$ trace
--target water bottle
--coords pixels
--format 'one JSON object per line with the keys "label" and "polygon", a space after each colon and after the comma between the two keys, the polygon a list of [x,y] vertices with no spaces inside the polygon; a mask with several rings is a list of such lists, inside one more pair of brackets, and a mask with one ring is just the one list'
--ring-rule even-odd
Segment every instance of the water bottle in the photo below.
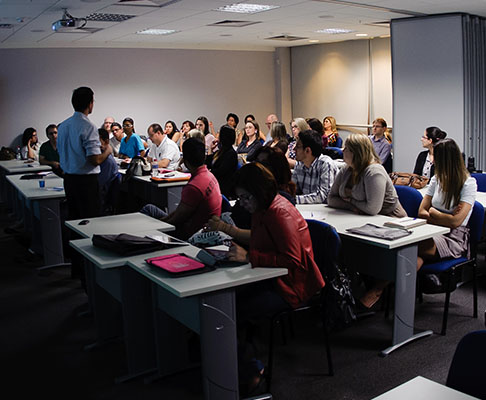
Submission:
{"label": "water bottle", "polygon": [[153,159],[152,164],[152,177],[157,177],[158,173],[158,164],[156,159]]}
{"label": "water bottle", "polygon": [[21,158],[21,150],[20,146],[17,146],[16,154],[16,158],[17,160],[21,160],[22,156]]}

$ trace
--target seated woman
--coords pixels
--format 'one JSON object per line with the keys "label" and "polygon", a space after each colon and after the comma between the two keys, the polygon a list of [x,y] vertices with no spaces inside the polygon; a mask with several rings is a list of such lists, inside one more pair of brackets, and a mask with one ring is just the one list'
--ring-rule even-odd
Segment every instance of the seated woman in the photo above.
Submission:
{"label": "seated woman", "polygon": [[[243,140],[247,140],[247,135],[246,137],[245,129],[237,131],[237,137],[235,143],[238,147]],[[248,114],[249,115],[246,115],[244,120],[245,128],[248,121],[254,121],[255,119],[254,115],[252,114]]]}
{"label": "seated woman", "polygon": [[182,151],[182,145],[185,140],[189,137],[188,135],[189,131],[190,131],[195,128],[194,122],[187,120],[183,122],[181,128],[181,137],[179,146],[181,153]]}
{"label": "seated woman", "polygon": [[444,139],[448,134],[437,127],[428,127],[425,131],[423,136],[421,137],[422,147],[426,148],[427,150],[419,153],[415,165],[413,173],[420,175],[425,176],[430,179],[434,176],[434,154],[433,152],[434,146],[439,140]]}
{"label": "seated woman", "polygon": [[195,128],[202,132],[203,133],[205,137],[206,153],[207,154],[212,145],[213,141],[216,139],[214,135],[210,132],[210,127],[208,119],[204,116],[199,116],[201,117],[198,117],[195,124]]}
{"label": "seated woman", "polygon": [[343,157],[346,164],[337,174],[328,198],[328,205],[335,208],[348,209],[360,214],[376,215],[378,214],[397,217],[405,217],[406,213],[399,201],[397,193],[389,176],[381,164],[371,142],[366,135],[358,134],[352,134],[346,139],[343,151]]}
{"label": "seated woman", "polygon": [[[233,147],[236,135],[234,128],[228,125],[223,125],[219,131],[219,140],[214,141],[212,146],[206,158],[206,164],[218,181],[220,187],[221,193],[225,195],[228,199],[234,198],[233,189],[233,183],[232,178],[234,173],[236,172],[238,163],[237,154]],[[216,149],[215,153],[212,149]]]}
{"label": "seated woman", "polygon": [[[343,151],[343,157],[346,164],[337,175],[328,197],[328,205],[337,208],[348,209],[359,214],[377,215],[378,214],[396,217],[403,217],[408,216],[400,203],[396,191],[390,178],[382,165],[378,156],[375,151],[372,143],[365,134],[352,134],[346,139]],[[378,301],[388,281],[375,281],[371,289],[362,296],[357,304],[369,309]]]}
{"label": "seated woman", "polygon": [[284,124],[280,122],[276,121],[271,124],[270,135],[272,140],[265,144],[265,146],[275,147],[279,147],[285,154],[287,151],[288,147],[287,132]]}
{"label": "seated woman", "polygon": [[447,227],[451,229],[450,233],[432,238],[419,243],[418,252],[417,269],[421,268],[425,261],[434,262],[440,259],[449,257],[458,258],[467,254],[469,241],[469,230],[467,226],[476,197],[477,187],[476,180],[470,176],[464,163],[460,149],[452,139],[444,139],[437,142],[434,147],[435,169],[436,174],[432,178],[426,193],[420,205],[418,216],[427,220],[428,223]]}
{"label": "seated woman", "polygon": [[182,133],[179,131],[174,121],[169,120],[165,123],[164,132],[172,141],[176,143],[179,147],[180,149],[181,143]]}
{"label": "seated woman", "polygon": [[339,136],[336,125],[336,121],[334,117],[330,116],[326,116],[323,120],[324,135],[326,136],[327,140],[327,146],[332,147],[337,147],[337,143]]}
{"label": "seated woman", "polygon": [[291,127],[292,141],[289,143],[287,153],[286,151],[286,156],[289,163],[290,168],[294,168],[296,163],[295,156],[296,158],[295,152],[295,148],[297,141],[299,133],[311,129],[307,123],[304,118],[294,118],[291,123]]}
{"label": "seated woman", "polygon": [[145,146],[140,136],[135,133],[134,123],[133,119],[127,117],[123,121],[123,128],[125,135],[121,141],[119,152],[119,158],[132,158],[139,155],[143,157],[145,154]]}
{"label": "seated woman", "polygon": [[261,141],[259,140],[260,132],[259,124],[255,121],[248,121],[245,126],[245,131],[247,138],[241,142],[237,149],[237,153],[245,155],[247,156],[244,158],[245,162],[252,162],[255,158],[255,153],[262,145]]}
{"label": "seated woman", "polygon": [[22,141],[21,156],[23,160],[37,160],[39,151],[39,145],[37,133],[35,129],[31,127],[24,129],[22,137]]}
{"label": "seated woman", "polygon": [[[278,194],[277,184],[271,172],[259,163],[255,162],[243,166],[235,175],[235,191],[241,203],[252,215],[251,230],[242,230],[231,226],[230,233],[234,240],[229,252],[229,260],[251,263],[252,267],[283,267],[288,269],[288,274],[276,279],[243,286],[236,293],[237,318],[239,325],[250,319],[268,315],[291,308],[295,308],[305,303],[324,286],[324,280],[314,260],[312,244],[307,223],[295,207],[289,207],[288,201]],[[210,229],[219,230],[224,223],[214,216],[207,224]],[[258,380],[262,372],[258,366],[253,372]],[[241,368],[240,373],[245,372],[245,362],[240,359]],[[241,244],[249,246],[248,252]]]}

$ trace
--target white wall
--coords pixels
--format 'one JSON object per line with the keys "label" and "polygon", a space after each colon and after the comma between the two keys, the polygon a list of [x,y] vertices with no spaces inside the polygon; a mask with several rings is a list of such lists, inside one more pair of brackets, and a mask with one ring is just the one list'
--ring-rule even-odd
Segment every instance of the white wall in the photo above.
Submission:
{"label": "white wall", "polygon": [[394,170],[412,171],[418,153],[423,150],[420,139],[425,129],[430,126],[437,126],[441,128],[463,148],[464,112],[462,27],[461,15],[451,15],[426,18],[395,20],[391,24],[392,34],[394,121]]}
{"label": "white wall", "polygon": [[377,117],[383,117],[392,126],[391,72],[390,43],[389,39],[380,39],[347,41],[328,44],[303,46],[292,48],[292,96],[293,116],[314,117],[321,119],[328,114],[335,117],[338,124],[367,124]]}
{"label": "white wall", "polygon": [[32,126],[37,128],[41,142],[45,140],[45,127],[51,123],[59,123],[73,113],[70,100],[73,89],[80,86],[89,86],[95,91],[95,102],[94,111],[90,118],[99,127],[105,116],[112,115],[119,121],[128,116],[134,119],[136,130],[145,134],[148,125],[154,122],[164,123],[171,118],[179,125],[185,119],[194,120],[201,114],[213,121],[216,129],[224,123],[227,112],[236,112],[242,121],[246,114],[253,113],[264,128],[264,118],[276,110],[275,95],[274,52],[205,51],[189,50],[130,49],[1,49],[0,54],[0,112],[2,118],[1,145],[7,145],[27,127]]}

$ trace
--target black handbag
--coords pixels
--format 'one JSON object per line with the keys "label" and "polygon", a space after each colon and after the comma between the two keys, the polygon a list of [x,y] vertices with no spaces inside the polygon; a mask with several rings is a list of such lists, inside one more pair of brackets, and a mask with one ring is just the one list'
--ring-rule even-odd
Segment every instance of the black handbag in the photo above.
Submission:
{"label": "black handbag", "polygon": [[137,236],[125,233],[119,234],[94,234],[92,238],[92,242],[94,246],[109,250],[124,256],[128,256],[146,253],[168,248],[169,246],[161,242],[151,238]]}

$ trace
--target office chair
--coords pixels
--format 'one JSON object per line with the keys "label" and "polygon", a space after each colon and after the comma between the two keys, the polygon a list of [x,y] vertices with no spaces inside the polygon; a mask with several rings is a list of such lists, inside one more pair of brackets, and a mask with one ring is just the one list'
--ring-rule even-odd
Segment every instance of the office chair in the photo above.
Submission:
{"label": "office chair", "polygon": [[477,185],[477,190],[481,192],[486,192],[486,174],[480,173],[472,173],[471,176],[476,179]]}
{"label": "office chair", "polygon": [[484,362],[486,359],[486,330],[478,330],[466,334],[460,341],[457,346],[450,366],[446,384],[449,387],[477,398],[486,399],[486,385],[483,383],[486,378],[486,370],[484,367]]}
{"label": "office chair", "polygon": [[[314,255],[314,259],[320,270],[323,276],[327,276],[327,271],[337,263],[341,245],[340,237],[332,226],[322,221],[310,220],[306,220],[308,224]],[[268,365],[266,377],[267,383],[267,391],[270,391],[273,368],[274,332],[274,327],[279,323],[283,325],[284,318],[288,317],[294,313],[307,310],[314,308],[320,309],[321,316],[323,324],[324,338],[328,364],[328,375],[333,377],[334,373],[326,321],[325,307],[326,305],[326,285],[316,297],[310,300],[307,304],[296,309],[290,309],[279,313],[271,317]]]}
{"label": "office chair", "polygon": [[343,152],[342,148],[338,147],[327,147],[323,149],[323,154],[326,155],[327,155],[333,159],[342,159],[343,157]]}
{"label": "office chair", "polygon": [[340,137],[338,137],[336,141],[335,147],[342,148],[343,143],[343,139]]}
{"label": "office chair", "polygon": [[473,206],[473,210],[468,223],[470,230],[470,257],[450,258],[444,259],[434,263],[427,263],[423,265],[419,272],[421,274],[435,274],[446,273],[445,292],[446,295],[445,299],[441,335],[446,335],[448,312],[451,292],[455,290],[456,285],[453,281],[457,269],[468,265],[472,265],[473,281],[473,317],[477,318],[478,311],[477,298],[477,278],[476,280],[477,270],[476,258],[477,250],[477,245],[481,238],[484,219],[484,208],[477,200]]}
{"label": "office chair", "polygon": [[221,211],[222,213],[227,212],[231,212],[232,208],[232,207],[227,197],[223,194],[222,195],[222,204]]}
{"label": "office chair", "polygon": [[392,153],[390,153],[386,160],[382,164],[385,169],[387,173],[389,173],[393,172],[393,158]]}
{"label": "office chair", "polygon": [[423,198],[422,194],[416,189],[412,187],[408,186],[398,185],[394,185],[396,190],[401,204],[409,217],[417,217],[420,204]]}

